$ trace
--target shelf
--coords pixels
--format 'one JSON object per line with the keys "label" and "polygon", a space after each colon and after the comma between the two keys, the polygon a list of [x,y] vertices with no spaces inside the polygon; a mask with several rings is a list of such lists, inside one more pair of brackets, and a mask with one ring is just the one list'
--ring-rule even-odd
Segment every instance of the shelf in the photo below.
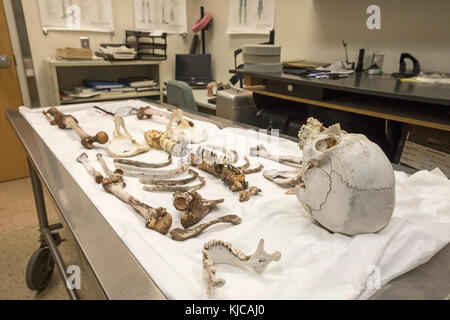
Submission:
{"label": "shelf", "polygon": [[47,61],[48,63],[57,67],[74,67],[105,66],[119,66],[142,65],[156,65],[160,64],[161,60],[137,60],[115,61],[91,60],[58,60],[54,58],[48,58]]}
{"label": "shelf", "polygon": [[130,99],[140,97],[157,96],[161,95],[159,90],[155,91],[132,92],[121,93],[113,94],[101,94],[97,96],[90,98],[78,98],[70,100],[64,100],[66,101],[61,100],[61,104],[70,104],[88,102],[103,101],[107,100]]}

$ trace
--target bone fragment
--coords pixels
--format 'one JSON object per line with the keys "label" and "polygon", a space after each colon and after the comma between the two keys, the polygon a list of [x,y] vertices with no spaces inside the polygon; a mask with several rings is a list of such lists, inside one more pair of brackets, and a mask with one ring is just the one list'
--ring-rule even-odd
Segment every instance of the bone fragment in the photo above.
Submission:
{"label": "bone fragment", "polygon": [[174,207],[181,211],[188,210],[188,212],[183,213],[180,218],[182,224],[184,228],[190,227],[198,222],[203,218],[217,205],[224,202],[224,199],[212,200],[208,200],[204,199],[201,195],[194,191],[184,192],[179,191],[173,195],[174,199]]}
{"label": "bone fragment", "polygon": [[250,148],[250,155],[256,157],[260,157],[264,158],[284,164],[289,166],[300,167],[301,167],[302,163],[302,159],[298,157],[290,156],[278,156],[270,154],[267,150],[264,145],[260,144],[260,145]]}
{"label": "bone fragment", "polygon": [[190,229],[186,229],[176,228],[171,231],[171,235],[173,239],[179,241],[183,241],[190,238],[198,236],[201,233],[206,229],[215,224],[220,223],[230,223],[236,225],[241,223],[241,218],[235,215],[229,215],[223,216],[218,218],[202,224],[194,228]]}
{"label": "bone fragment", "polygon": [[117,169],[113,172],[107,165],[104,159],[103,158],[102,154],[98,153],[96,156],[102,167],[109,177],[114,177],[112,176],[118,175],[122,176],[123,175],[123,171],[121,169]]}
{"label": "bone fragment", "polygon": [[253,186],[248,189],[250,190],[243,190],[239,192],[239,201],[241,202],[245,202],[249,200],[251,196],[257,195],[261,190],[260,188]]}
{"label": "bone fragment", "polygon": [[291,188],[295,187],[297,185],[302,182],[302,171],[300,170],[284,171],[279,171],[274,169],[272,170],[267,170],[263,172],[263,176],[270,181],[282,187]]}
{"label": "bone fragment", "polygon": [[114,163],[122,165],[121,166],[121,168],[131,170],[135,170],[135,168],[160,168],[168,166],[172,163],[172,157],[170,154],[166,162],[160,163],[149,163],[132,160],[122,159],[114,159]]}
{"label": "bone fragment", "polygon": [[159,178],[160,179],[170,178],[178,176],[186,172],[189,168],[189,164],[180,164],[177,168],[171,169],[160,169],[162,170],[154,169],[150,169],[140,168],[136,167],[135,170],[128,170],[124,169],[120,163],[116,163],[115,166],[123,170],[123,174],[124,176],[140,178],[153,179]]}
{"label": "bone fragment", "polygon": [[197,172],[191,169],[188,169],[188,174],[192,175],[191,176],[186,178],[180,179],[166,180],[160,179],[156,179],[142,178],[139,180],[141,184],[152,185],[169,186],[184,185],[189,183],[195,180],[199,175]]}
{"label": "bone fragment", "polygon": [[194,192],[204,187],[206,182],[204,178],[200,176],[198,178],[200,182],[199,184],[193,185],[185,186],[187,185],[177,186],[179,185],[171,186],[158,185],[154,186],[145,186],[144,185],[143,190],[150,192],[183,192],[194,191]]}

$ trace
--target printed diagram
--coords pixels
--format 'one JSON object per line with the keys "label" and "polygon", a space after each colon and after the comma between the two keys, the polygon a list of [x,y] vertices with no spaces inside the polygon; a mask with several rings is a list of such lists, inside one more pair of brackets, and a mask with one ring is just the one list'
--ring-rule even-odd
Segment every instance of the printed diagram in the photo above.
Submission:
{"label": "printed diagram", "polygon": [[[141,22],[144,23],[147,21],[148,23],[152,23],[151,12],[151,7],[150,0],[143,0],[141,1],[142,7],[142,17]],[[147,16],[147,20],[145,19]]]}
{"label": "printed diagram", "polygon": [[135,30],[144,31],[175,33],[184,33],[187,31],[186,0],[133,0],[134,4],[135,18]]}
{"label": "printed diagram", "polygon": [[273,29],[275,17],[275,0],[232,0],[230,2],[227,34],[268,34]]}
{"label": "printed diagram", "polygon": [[258,19],[261,20],[263,14],[264,8],[264,0],[258,0]]}
{"label": "printed diagram", "polygon": [[112,14],[112,9],[111,0],[37,0],[38,4],[42,28],[45,32],[49,30],[81,30],[103,32],[110,32],[114,30]]}
{"label": "printed diagram", "polygon": [[242,23],[246,24],[247,22],[247,0],[239,0],[239,24],[243,24]]}

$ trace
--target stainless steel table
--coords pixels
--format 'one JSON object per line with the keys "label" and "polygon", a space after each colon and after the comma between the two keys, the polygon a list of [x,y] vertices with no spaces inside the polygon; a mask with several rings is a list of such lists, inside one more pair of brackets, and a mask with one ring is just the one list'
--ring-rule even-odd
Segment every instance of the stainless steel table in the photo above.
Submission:
{"label": "stainless steel table", "polygon": [[[16,110],[8,110],[6,114],[24,146],[27,154],[41,235],[41,246],[48,249],[60,275],[65,282],[71,276],[67,272],[65,261],[71,261],[71,264],[79,266],[81,270],[81,289],[71,289],[66,286],[70,299],[166,299],[164,294],[142,267],[87,196],[22,115]],[[377,292],[373,297],[377,299],[450,299],[450,247],[448,245],[427,263],[392,281]],[[252,128],[251,126],[234,122],[214,116],[184,111],[189,117],[214,123],[222,128],[231,127]],[[43,186],[47,189],[58,211],[60,224],[49,225],[43,193]],[[71,252],[68,256],[62,256],[61,251]],[[60,242],[59,234],[68,241]],[[174,106],[163,104],[170,111]]]}

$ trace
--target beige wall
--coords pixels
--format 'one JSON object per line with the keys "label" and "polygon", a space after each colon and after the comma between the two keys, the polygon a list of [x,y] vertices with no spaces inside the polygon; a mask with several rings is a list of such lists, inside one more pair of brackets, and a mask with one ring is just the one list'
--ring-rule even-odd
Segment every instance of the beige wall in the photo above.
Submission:
{"label": "beige wall", "polygon": [[[328,61],[345,58],[341,40],[346,39],[349,43],[350,59],[356,60],[359,48],[365,48],[370,55],[373,51],[382,51],[386,52],[384,70],[390,72],[397,70],[400,52],[410,52],[420,60],[423,70],[435,70],[450,71],[450,61],[448,57],[450,50],[448,14],[450,10],[450,2],[446,0],[425,1],[421,0],[277,0],[275,29],[276,33],[276,43],[282,46],[282,59],[303,58],[320,61]],[[90,38],[91,48],[97,48],[100,42],[124,42],[124,30],[134,28],[133,0],[112,0],[115,30],[115,36],[99,33],[66,32],[54,31],[44,36],[41,30],[37,1],[25,0],[23,4],[38,85],[39,93],[42,105],[47,105],[51,99],[50,81],[43,62],[48,56],[53,56],[56,47],[79,46],[79,37],[86,35]],[[225,81],[230,78],[229,69],[234,68],[233,51],[247,43],[258,43],[267,41],[268,36],[241,35],[226,35],[229,0],[187,0],[188,32],[198,16],[201,4],[214,16],[213,25],[207,32],[207,51],[213,55],[213,75],[216,80]],[[174,54],[188,52],[193,34],[190,31],[187,37],[183,38],[179,35],[170,35],[168,43],[169,58],[163,65],[165,80],[173,78],[175,73]],[[377,4],[381,7],[382,30],[367,30],[366,25],[366,7],[371,4]]]}
{"label": "beige wall", "polygon": [[[423,70],[433,70],[450,71],[450,43],[449,39],[450,29],[449,19],[450,9],[450,2],[446,0],[425,1],[421,0],[277,0],[275,25],[276,43],[282,46],[282,59],[303,58],[318,61],[331,61],[345,58],[341,40],[347,39],[350,59],[356,62],[359,48],[366,48],[366,58],[375,51],[385,51],[384,72],[392,72],[398,69],[400,52],[409,52],[419,59]],[[228,71],[234,64],[232,51],[248,43],[258,43],[267,41],[268,36],[230,35],[225,34],[228,18],[228,1],[218,0],[195,0],[198,6],[202,5],[214,15],[213,25],[208,34],[207,49],[213,54],[215,78],[222,81],[230,78]],[[368,30],[366,26],[366,8],[372,4],[378,4],[381,8],[381,30]]]}
{"label": "beige wall", "polygon": [[[112,0],[115,31],[115,36],[102,33],[84,32],[50,31],[47,36],[42,33],[38,9],[37,1],[33,0],[23,0],[23,5],[24,11],[35,70],[41,105],[49,105],[52,100],[50,85],[50,77],[46,69],[44,62],[46,58],[55,54],[55,48],[60,47],[80,47],[80,36],[89,36],[91,48],[97,49],[100,43],[123,43],[125,36],[125,30],[134,30],[134,13],[132,0]],[[175,53],[180,52],[184,53],[189,50],[192,34],[183,39],[180,35],[168,35],[168,60],[163,63],[163,72],[166,80],[174,77],[175,72],[174,65],[174,57]],[[194,8],[194,1],[188,0],[187,10],[188,14],[188,27],[192,25],[193,20],[192,16]]]}

